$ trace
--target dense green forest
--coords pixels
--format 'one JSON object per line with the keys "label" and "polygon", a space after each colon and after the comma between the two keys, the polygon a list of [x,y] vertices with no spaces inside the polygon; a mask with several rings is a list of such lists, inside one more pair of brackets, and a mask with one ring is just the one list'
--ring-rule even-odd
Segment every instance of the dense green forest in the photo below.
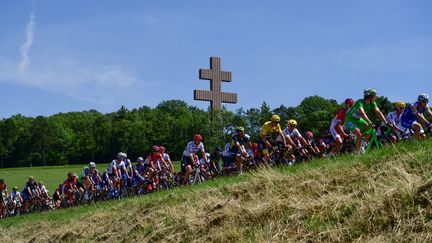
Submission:
{"label": "dense green forest", "polygon": [[[0,168],[10,167],[71,164],[77,163],[81,164],[91,161],[107,163],[113,159],[118,151],[125,151],[133,161],[139,156],[145,156],[153,144],[164,145],[173,159],[178,160],[187,143],[195,133],[202,133],[206,150],[212,150],[216,146],[222,146],[236,126],[244,126],[249,134],[256,140],[261,125],[270,118],[273,113],[281,116],[284,127],[287,120],[292,118],[298,120],[300,131],[310,130],[316,134],[320,134],[329,128],[330,122],[335,112],[341,105],[335,100],[331,100],[316,96],[306,97],[297,107],[287,107],[283,105],[272,109],[264,102],[260,108],[240,109],[235,112],[224,109],[215,111],[199,109],[179,100],[164,101],[154,108],[145,106],[130,110],[122,107],[116,112],[103,114],[95,110],[79,112],[60,113],[48,117],[40,116],[34,118],[17,115],[0,121]],[[385,115],[394,107],[387,98],[379,97],[377,102]]]}

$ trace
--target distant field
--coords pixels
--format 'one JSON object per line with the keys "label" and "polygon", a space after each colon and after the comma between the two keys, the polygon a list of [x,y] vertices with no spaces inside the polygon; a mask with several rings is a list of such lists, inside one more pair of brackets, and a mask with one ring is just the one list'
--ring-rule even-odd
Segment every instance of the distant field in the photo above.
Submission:
{"label": "distant field", "polygon": [[[53,192],[57,186],[65,180],[68,172],[81,173],[86,166],[87,168],[87,164],[83,165],[71,165],[57,166],[35,167],[26,167],[14,168],[0,169],[0,178],[4,179],[10,190],[11,190],[13,186],[18,186],[21,190],[27,180],[29,176],[33,176],[36,181],[43,181],[45,185],[50,192]],[[97,168],[101,171],[109,166],[107,164],[97,164]],[[177,161],[173,162],[175,170],[178,171],[180,170],[180,163]]]}

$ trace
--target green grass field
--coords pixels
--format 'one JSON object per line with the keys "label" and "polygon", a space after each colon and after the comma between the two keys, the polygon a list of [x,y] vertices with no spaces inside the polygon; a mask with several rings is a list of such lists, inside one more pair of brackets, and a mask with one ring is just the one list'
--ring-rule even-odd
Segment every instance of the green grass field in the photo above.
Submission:
{"label": "green grass field", "polygon": [[[27,180],[29,176],[33,176],[36,181],[43,181],[47,189],[52,193],[58,185],[62,183],[67,177],[67,172],[74,172],[78,174],[82,172],[87,165],[65,165],[63,166],[32,167],[10,168],[4,169],[0,169],[0,178],[4,179],[10,190],[14,186],[18,186],[21,190]],[[108,164],[97,164],[97,169],[101,172],[106,168],[108,168]],[[180,162],[176,161],[173,164],[176,172],[180,170]]]}
{"label": "green grass field", "polygon": [[431,242],[432,235],[432,139],[421,143],[416,141],[371,151],[367,154],[317,160],[307,164],[248,173],[242,176],[224,177],[195,186],[190,186],[117,201],[102,202],[73,208],[4,219],[0,221],[0,239],[7,241],[30,241],[35,242],[58,241],[125,241],[154,242],[160,241],[191,242],[213,241],[220,242],[291,242],[295,241],[322,242],[350,242],[354,241],[379,242]]}

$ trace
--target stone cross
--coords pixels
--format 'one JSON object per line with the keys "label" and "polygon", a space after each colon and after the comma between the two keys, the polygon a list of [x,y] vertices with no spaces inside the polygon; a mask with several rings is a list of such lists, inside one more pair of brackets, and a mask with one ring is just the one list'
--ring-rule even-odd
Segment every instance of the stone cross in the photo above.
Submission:
{"label": "stone cross", "polygon": [[221,103],[237,103],[237,93],[232,93],[222,92],[221,89],[222,82],[231,82],[231,72],[221,71],[220,57],[210,57],[210,69],[199,69],[199,79],[210,80],[210,91],[204,90],[194,90],[194,100],[210,101],[211,108],[221,108]]}

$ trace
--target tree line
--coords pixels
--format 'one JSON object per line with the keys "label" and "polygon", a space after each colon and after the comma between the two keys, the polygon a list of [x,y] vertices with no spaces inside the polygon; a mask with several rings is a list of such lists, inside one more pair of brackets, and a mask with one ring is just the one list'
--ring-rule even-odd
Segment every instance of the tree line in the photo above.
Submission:
{"label": "tree line", "polygon": [[[287,107],[283,105],[272,109],[264,102],[260,108],[252,108],[245,110],[241,108],[234,112],[224,109],[215,111],[210,109],[206,111],[193,106],[189,106],[186,102],[179,100],[164,101],[154,108],[146,106],[130,110],[122,106],[117,112],[103,114],[95,110],[79,112],[60,113],[50,116],[27,117],[20,115],[16,115],[0,120],[0,168],[30,166],[40,166],[74,164],[81,164],[93,161],[100,163],[108,163],[114,158],[117,152],[122,151],[126,152],[133,162],[139,156],[145,156],[154,144],[165,146],[174,160],[179,160],[186,145],[192,138],[194,133],[202,133],[206,150],[212,150],[217,146],[223,146],[237,126],[243,126],[255,142],[262,124],[270,119],[272,114],[278,114],[282,118],[281,125],[285,126],[287,120],[296,119],[299,123],[298,128],[302,131],[310,130],[315,134],[319,134],[328,129],[335,112],[341,105],[336,100],[323,98],[318,96],[311,96],[306,98],[297,107]],[[378,97],[377,102],[384,114],[393,109],[393,105],[386,97]]]}

